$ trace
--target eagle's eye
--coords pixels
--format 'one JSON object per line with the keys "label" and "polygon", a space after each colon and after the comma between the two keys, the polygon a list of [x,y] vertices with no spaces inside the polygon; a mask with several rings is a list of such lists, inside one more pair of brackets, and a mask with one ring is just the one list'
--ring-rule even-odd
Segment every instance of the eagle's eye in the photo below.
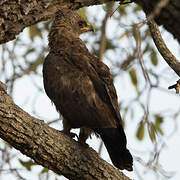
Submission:
{"label": "eagle's eye", "polygon": [[78,24],[80,28],[86,27],[87,25],[88,24],[84,21],[79,21]]}

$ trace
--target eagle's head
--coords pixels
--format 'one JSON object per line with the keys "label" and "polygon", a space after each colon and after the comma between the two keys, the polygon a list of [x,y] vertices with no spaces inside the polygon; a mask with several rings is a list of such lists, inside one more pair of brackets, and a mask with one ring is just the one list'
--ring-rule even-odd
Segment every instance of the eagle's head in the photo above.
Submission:
{"label": "eagle's head", "polygon": [[88,31],[93,31],[93,27],[87,22],[85,18],[81,17],[77,12],[78,11],[73,11],[69,9],[65,9],[67,10],[62,10],[57,12],[51,28],[52,30],[56,30],[56,34],[58,32],[59,35],[68,35],[72,37],[79,37],[80,35],[81,34]]}

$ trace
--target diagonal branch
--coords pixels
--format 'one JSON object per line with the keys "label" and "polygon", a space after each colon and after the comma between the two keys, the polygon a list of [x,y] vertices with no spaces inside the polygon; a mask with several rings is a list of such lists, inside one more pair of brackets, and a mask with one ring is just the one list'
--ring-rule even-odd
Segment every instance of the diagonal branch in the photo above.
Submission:
{"label": "diagonal branch", "polygon": [[21,108],[14,104],[10,96],[6,92],[6,86],[0,82],[0,138],[6,141],[15,148],[19,150],[24,154],[31,158],[37,163],[53,171],[58,174],[62,174],[69,179],[75,180],[79,179],[80,180],[102,180],[100,179],[107,180],[111,179],[116,180],[131,180],[119,171],[105,161],[101,159],[95,151],[91,148],[83,147],[77,142],[71,139],[65,135],[58,131],[50,127],[45,123],[41,120],[35,118],[24,112]]}
{"label": "diagonal branch", "polygon": [[[155,9],[147,16],[147,23],[149,26],[150,32],[154,42],[158,50],[164,59],[167,63],[176,73],[180,78],[180,62],[176,58],[171,52],[166,45],[162,37],[158,26],[154,20],[155,17],[159,15],[162,9],[168,5],[169,1],[170,0],[161,0],[157,5]],[[180,80],[178,80],[177,83],[167,88],[170,89],[176,89],[176,93],[179,93],[180,87]]]}
{"label": "diagonal branch", "polygon": [[157,24],[156,24],[154,20],[148,20],[148,24],[150,29],[151,35],[158,50],[161,54],[164,59],[168,64],[176,73],[180,78],[180,63],[176,58],[171,52],[166,45],[162,37]]}
{"label": "diagonal branch", "polygon": [[16,38],[16,35],[23,31],[24,28],[37,23],[41,21],[49,20],[53,18],[54,15],[58,10],[66,8],[77,9],[86,6],[101,4],[112,1],[116,1],[114,0],[37,0],[30,0],[32,1],[26,0],[22,1],[20,0],[16,1],[8,0],[4,0],[0,2],[0,10],[1,8],[0,15],[0,44],[7,42]]}

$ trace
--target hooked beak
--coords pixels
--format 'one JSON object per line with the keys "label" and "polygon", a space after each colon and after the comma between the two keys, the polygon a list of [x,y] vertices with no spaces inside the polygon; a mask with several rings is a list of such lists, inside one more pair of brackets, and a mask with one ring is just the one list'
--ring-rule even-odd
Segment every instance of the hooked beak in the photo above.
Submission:
{"label": "hooked beak", "polygon": [[92,25],[88,23],[89,24],[85,27],[81,28],[81,32],[87,32],[91,31],[94,32],[94,29]]}

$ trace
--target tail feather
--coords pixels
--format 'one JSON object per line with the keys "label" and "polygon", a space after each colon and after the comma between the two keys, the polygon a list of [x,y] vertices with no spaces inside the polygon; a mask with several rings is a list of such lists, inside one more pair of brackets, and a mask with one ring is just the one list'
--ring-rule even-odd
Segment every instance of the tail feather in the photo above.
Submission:
{"label": "tail feather", "polygon": [[106,147],[112,162],[116,167],[122,170],[125,169],[129,171],[131,171],[133,170],[132,165],[133,167],[133,160],[132,156],[129,151],[126,147],[127,141],[126,142],[126,137],[124,131],[122,127],[118,127],[120,128],[110,128],[96,129],[96,131],[101,137]]}

